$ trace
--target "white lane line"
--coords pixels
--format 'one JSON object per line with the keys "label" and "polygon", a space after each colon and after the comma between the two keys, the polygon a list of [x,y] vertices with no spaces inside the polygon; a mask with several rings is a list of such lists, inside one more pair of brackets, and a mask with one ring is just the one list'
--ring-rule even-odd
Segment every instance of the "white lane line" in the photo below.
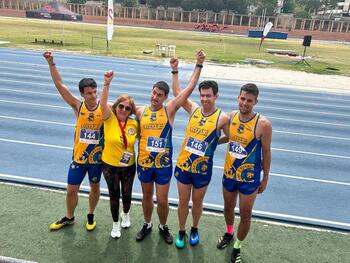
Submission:
{"label": "white lane line", "polygon": [[[257,216],[265,216],[278,217],[282,219],[295,220],[300,220],[305,222],[314,223],[312,224],[318,223],[342,227],[350,227],[350,223],[341,222],[337,221],[333,221],[315,218],[291,215],[287,214],[271,212],[258,210],[253,210],[253,214]],[[0,178],[10,180],[17,180],[24,181],[32,183],[42,183],[51,185],[55,185],[59,187],[66,187],[67,184],[65,183],[54,181],[22,176],[12,175],[0,173]],[[223,210],[223,205],[214,204],[206,202],[202,204],[206,207],[209,207],[221,210]],[[170,198],[168,199],[178,204],[179,200],[176,198]],[[81,188],[85,190],[89,190],[89,187],[82,185]],[[142,197],[141,193],[133,193],[134,196]],[[108,190],[105,188],[101,188],[102,192],[108,193]],[[238,208],[236,208],[235,211],[238,212]]]}
{"label": "white lane line", "polygon": [[[298,176],[281,174],[277,173],[269,173],[273,176],[279,177],[283,177],[293,179],[303,180],[312,181],[324,183],[336,184],[341,185],[350,186],[350,183],[337,181],[323,180],[325,179],[310,178]],[[13,140],[1,138],[0,137],[0,141],[23,144],[39,146],[43,147],[56,148],[68,150],[72,150],[72,147],[61,146],[57,145],[39,143],[35,143],[26,141]],[[213,165],[213,168],[223,170],[224,166]],[[175,163],[176,165],[177,160],[173,158],[173,163]]]}
{"label": "white lane line", "polygon": [[74,149],[71,147],[62,146],[58,145],[47,144],[31,142],[25,141],[15,140],[0,138],[0,141],[8,142],[13,143],[24,144],[28,145],[32,145],[44,147],[54,148],[70,150]]}
{"label": "white lane line", "polygon": [[290,175],[275,173],[270,173],[271,176],[273,176],[287,178],[300,180],[313,181],[325,183],[332,184],[342,185],[346,186],[350,186],[350,183],[336,181],[324,180],[323,179],[307,178],[298,176]]}
{"label": "white lane line", "polygon": [[7,119],[16,120],[32,122],[41,123],[51,124],[67,126],[75,126],[75,124],[71,123],[56,122],[52,121],[41,120],[26,118],[17,117],[9,116],[0,115],[0,118]]}
{"label": "white lane line", "polygon": [[36,91],[32,91],[17,89],[1,88],[0,87],[0,91],[5,91],[17,93],[25,93],[32,94],[45,95],[59,97],[57,96],[61,97],[60,96],[56,91],[56,93],[40,92]]}
{"label": "white lane line", "polygon": [[350,156],[337,155],[327,154],[312,152],[308,152],[295,150],[291,150],[279,148],[273,148],[272,146],[271,150],[277,151],[288,152],[295,153],[299,153],[303,154],[312,155],[328,157],[344,159],[350,159]]}
{"label": "white lane line", "polygon": [[64,106],[60,106],[45,104],[33,103],[18,101],[4,100],[0,100],[0,102],[8,103],[13,104],[29,105],[33,106],[46,107],[53,108],[68,109],[72,109],[69,107]]}
{"label": "white lane line", "polygon": [[329,125],[334,126],[350,127],[350,124],[336,123],[325,122],[317,121],[303,120],[299,119],[285,118],[269,116],[268,119],[273,119],[285,121],[300,122],[306,123],[319,124],[327,126]]}
{"label": "white lane line", "polygon": [[329,136],[321,135],[311,134],[305,133],[291,132],[287,131],[273,130],[273,133],[279,133],[293,135],[302,136],[313,137],[322,138],[338,140],[346,141],[350,141],[350,138],[344,137]]}
{"label": "white lane line", "polygon": [[[335,140],[350,141],[350,138],[344,137],[327,136],[304,133],[292,132],[275,130],[272,132],[277,133],[279,133],[293,135],[301,136],[312,137],[322,138]],[[75,126],[75,124],[71,123],[56,122],[52,121],[41,120],[37,119],[25,118],[10,116],[0,115],[0,118],[15,120],[25,121],[32,122],[43,123],[60,125],[69,126]],[[178,139],[183,139],[183,137],[175,136],[172,137]],[[179,120],[177,121],[185,122],[185,120]]]}

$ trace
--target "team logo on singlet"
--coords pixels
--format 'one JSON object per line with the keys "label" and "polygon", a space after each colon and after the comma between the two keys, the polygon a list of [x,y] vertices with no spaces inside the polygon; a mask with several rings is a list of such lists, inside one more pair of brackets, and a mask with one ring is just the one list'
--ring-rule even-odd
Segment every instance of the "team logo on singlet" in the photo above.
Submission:
{"label": "team logo on singlet", "polygon": [[128,134],[130,135],[134,135],[136,133],[135,129],[131,128],[128,129]]}
{"label": "team logo on singlet", "polygon": [[207,119],[204,117],[199,121],[199,126],[204,126],[206,122]]}
{"label": "team logo on singlet", "polygon": [[92,122],[93,120],[94,122],[94,113],[90,112],[92,113],[89,113],[89,115],[88,120]]}
{"label": "team logo on singlet", "polygon": [[156,122],[156,113],[152,113],[150,117],[150,120],[154,122],[155,120]]}
{"label": "team logo on singlet", "polygon": [[244,132],[244,124],[240,124],[238,128],[237,127],[237,131],[240,135],[241,134]]}

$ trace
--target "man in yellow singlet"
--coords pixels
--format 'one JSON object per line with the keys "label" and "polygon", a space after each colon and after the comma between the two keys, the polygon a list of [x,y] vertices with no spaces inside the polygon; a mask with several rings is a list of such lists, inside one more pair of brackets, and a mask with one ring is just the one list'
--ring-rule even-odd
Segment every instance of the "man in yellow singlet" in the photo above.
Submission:
{"label": "man in yellow singlet", "polygon": [[73,154],[68,174],[67,184],[66,205],[66,214],[64,217],[50,225],[50,230],[58,230],[65,226],[72,225],[75,221],[74,212],[78,202],[78,192],[81,184],[87,172],[88,173],[90,182],[89,207],[87,217],[86,229],[91,232],[96,226],[96,221],[94,218],[94,210],[99,200],[100,194],[101,162],[101,157],[103,142],[103,122],[101,109],[97,97],[97,85],[94,79],[88,78],[82,79],[79,83],[79,90],[83,100],[78,98],[72,94],[63,82],[61,77],[54,62],[54,58],[52,52],[45,52],[43,55],[49,66],[50,73],[53,81],[58,91],[64,100],[72,109],[76,117],[76,125]]}
{"label": "man in yellow singlet", "polygon": [[[198,80],[205,57],[204,51],[197,51],[197,63],[191,78],[186,88],[174,98],[165,105],[164,103],[168,97],[169,87],[166,82],[160,81],[154,84],[151,93],[151,104],[138,108],[136,113],[137,117],[140,122],[140,129],[139,150],[137,164],[137,169],[138,177],[141,183],[143,196],[142,203],[144,218],[144,224],[142,228],[136,235],[136,240],[141,241],[151,232],[152,228],[151,220],[153,209],[153,198],[154,188],[156,188],[157,206],[157,211],[159,219],[159,232],[167,244],[173,244],[173,238],[166,224],[169,210],[168,200],[168,196],[170,181],[172,174],[172,127],[177,110],[179,109],[191,94]],[[173,70],[171,74],[176,75],[178,72]]]}

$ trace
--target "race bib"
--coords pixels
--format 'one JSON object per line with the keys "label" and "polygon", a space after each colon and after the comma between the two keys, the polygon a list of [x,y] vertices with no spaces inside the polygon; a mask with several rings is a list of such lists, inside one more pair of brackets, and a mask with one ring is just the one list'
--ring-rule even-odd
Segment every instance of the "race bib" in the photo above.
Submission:
{"label": "race bib", "polygon": [[95,130],[81,129],[80,131],[80,135],[79,142],[90,144],[98,144],[100,139],[100,132],[99,130]]}
{"label": "race bib", "polygon": [[195,154],[199,156],[204,156],[208,145],[208,143],[204,141],[198,140],[194,138],[190,137],[187,142],[186,147],[185,145],[185,150],[191,153]]}
{"label": "race bib", "polygon": [[128,152],[123,152],[122,158],[120,160],[120,165],[125,166],[127,166],[130,162],[133,155],[132,153]]}
{"label": "race bib", "polygon": [[166,139],[164,138],[152,137],[148,137],[147,140],[147,145],[146,150],[152,152],[165,152]]}
{"label": "race bib", "polygon": [[228,146],[229,148],[229,153],[231,157],[238,159],[242,159],[246,157],[247,156],[247,152],[246,151],[241,145],[241,144],[234,142],[229,142]]}

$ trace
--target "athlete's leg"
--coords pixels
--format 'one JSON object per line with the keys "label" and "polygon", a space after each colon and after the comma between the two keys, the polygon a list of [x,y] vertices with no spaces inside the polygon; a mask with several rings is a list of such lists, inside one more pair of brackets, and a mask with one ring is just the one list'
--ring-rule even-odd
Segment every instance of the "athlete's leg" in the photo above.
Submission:
{"label": "athlete's leg", "polygon": [[94,183],[90,182],[90,186],[89,201],[89,214],[94,214],[94,211],[96,207],[100,197],[100,183]]}
{"label": "athlete's leg", "polygon": [[246,237],[249,231],[251,223],[252,211],[254,203],[255,202],[258,190],[255,191],[255,192],[249,195],[245,195],[241,193],[239,193],[239,197],[240,217],[240,222],[239,224],[237,236],[238,240],[243,241]]}
{"label": "athlete's leg", "polygon": [[74,217],[74,213],[76,206],[77,208],[78,200],[78,193],[80,185],[73,185],[69,184],[67,185],[66,204],[67,212],[66,217],[70,219],[70,218]]}
{"label": "athlete's leg", "polygon": [[110,202],[110,208],[112,216],[114,222],[118,222],[119,220],[119,201],[120,191],[119,182],[120,178],[116,170],[116,168],[113,169],[113,167],[105,163],[103,163],[102,168],[103,174],[108,187]]}
{"label": "athlete's leg", "polygon": [[126,215],[129,211],[131,206],[132,194],[132,188],[135,174],[136,166],[134,165],[126,168],[125,168],[121,176],[122,197],[123,207],[123,211]]}
{"label": "athlete's leg", "polygon": [[205,194],[207,190],[207,186],[200,188],[192,188],[192,204],[193,202],[192,209],[192,218],[193,222],[192,227],[197,228],[198,226],[199,221],[202,214],[203,206],[203,201]]}
{"label": "athlete's leg", "polygon": [[157,205],[157,211],[159,219],[159,221],[161,225],[165,225],[166,224],[169,211],[168,196],[169,189],[170,185],[170,181],[168,184],[162,185],[156,183],[156,187]]}
{"label": "athlete's leg", "polygon": [[90,185],[89,202],[89,213],[87,214],[94,214],[94,211],[96,207],[100,197],[100,182],[102,171],[102,164],[92,164],[94,165],[89,165],[88,169],[89,181]]}
{"label": "athlete's leg", "polygon": [[189,202],[191,195],[192,184],[184,184],[178,181],[177,180],[178,194],[179,198],[178,213],[179,227],[181,231],[185,231],[186,221],[188,216],[189,210]]}
{"label": "athlete's leg", "polygon": [[233,225],[234,223],[234,209],[236,205],[238,193],[238,191],[231,192],[227,190],[223,187],[224,208],[224,214],[226,225]]}
{"label": "athlete's leg", "polygon": [[146,223],[150,223],[151,221],[152,214],[154,205],[153,204],[153,199],[154,185],[153,180],[152,182],[144,183],[146,182],[141,182],[143,196],[142,201],[142,205],[144,217],[144,219]]}

